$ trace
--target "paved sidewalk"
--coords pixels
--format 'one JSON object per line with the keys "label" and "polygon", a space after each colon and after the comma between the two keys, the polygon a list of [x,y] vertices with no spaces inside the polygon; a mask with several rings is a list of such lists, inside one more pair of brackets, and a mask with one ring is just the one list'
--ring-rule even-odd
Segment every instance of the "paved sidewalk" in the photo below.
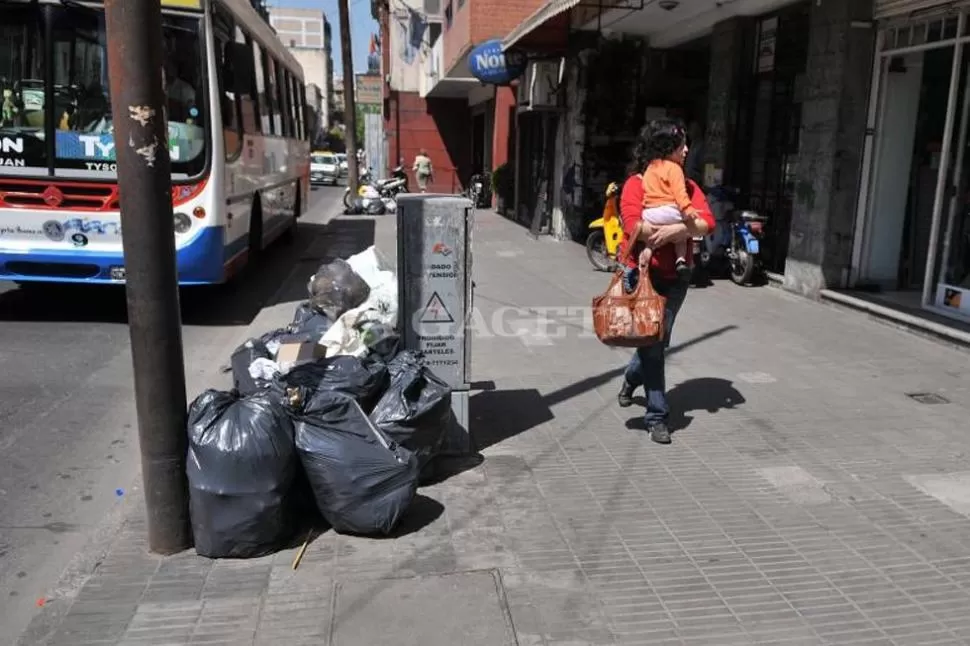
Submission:
{"label": "paved sidewalk", "polygon": [[[76,596],[50,599],[23,644],[332,644],[336,646],[412,645],[801,644],[970,644],[970,428],[970,361],[968,355],[877,323],[768,288],[743,289],[726,282],[690,293],[675,332],[667,375],[676,431],[672,446],[656,446],[640,428],[641,407],[618,409],[614,397],[628,352],[607,350],[590,335],[583,310],[608,279],[591,271],[580,246],[530,238],[526,230],[490,213],[480,212],[474,242],[478,337],[474,339],[473,378],[484,388],[472,396],[472,428],[485,461],[421,492],[422,498],[398,538],[379,540],[325,534],[313,542],[296,572],[289,568],[295,549],[260,560],[212,562],[189,553],[163,559],[145,553],[139,509]],[[393,218],[377,219],[377,245],[393,252]],[[557,319],[565,336],[534,328],[537,310]],[[920,403],[910,394],[942,397],[944,403]],[[500,323],[506,335],[488,335]]]}

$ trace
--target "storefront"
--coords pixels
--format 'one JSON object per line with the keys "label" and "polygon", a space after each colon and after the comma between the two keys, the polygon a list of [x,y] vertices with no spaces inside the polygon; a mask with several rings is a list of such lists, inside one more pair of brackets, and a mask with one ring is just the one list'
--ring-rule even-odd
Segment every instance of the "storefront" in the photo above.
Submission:
{"label": "storefront", "polygon": [[875,11],[878,27],[860,192],[853,243],[851,284],[857,288],[898,294],[905,302],[907,295],[923,307],[948,316],[970,320],[970,159],[968,153],[970,134],[970,3],[931,3],[924,0],[877,0]]}
{"label": "storefront", "polygon": [[811,4],[803,1],[759,17],[747,28],[752,42],[758,43],[751,59],[750,73],[741,78],[741,101],[737,131],[738,136],[732,147],[735,152],[731,173],[742,192],[743,200],[747,207],[769,217],[762,248],[763,261],[769,271],[780,273],[784,271],[788,248],[795,195],[795,169],[799,154],[802,98],[808,54]]}

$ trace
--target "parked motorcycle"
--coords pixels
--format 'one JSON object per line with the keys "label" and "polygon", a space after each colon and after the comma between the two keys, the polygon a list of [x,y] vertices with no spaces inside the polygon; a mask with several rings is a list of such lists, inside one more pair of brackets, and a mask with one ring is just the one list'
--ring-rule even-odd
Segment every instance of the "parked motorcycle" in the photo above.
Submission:
{"label": "parked motorcycle", "polygon": [[587,226],[591,230],[586,241],[587,256],[594,268],[600,271],[614,271],[617,266],[617,253],[624,236],[622,222],[619,212],[619,185],[613,181],[607,187],[605,193],[606,199],[601,217],[595,220]]}
{"label": "parked motorcycle", "polygon": [[464,192],[465,196],[471,200],[475,208],[487,208],[491,201],[491,174],[487,172],[473,175],[470,179],[468,186]]}
{"label": "parked motorcycle", "polygon": [[732,224],[732,240],[728,253],[731,263],[731,279],[737,284],[742,286],[751,283],[753,279],[763,271],[760,252],[760,242],[763,237],[764,229],[767,217],[753,211],[745,210],[734,210],[729,217]]}
{"label": "parked motorcycle", "polygon": [[[408,193],[408,177],[402,166],[398,165],[392,172],[389,178],[374,180],[369,168],[361,171],[359,179],[358,197],[363,199],[366,187],[370,187],[377,191],[380,197],[394,199],[399,193]],[[344,205],[348,210],[352,208],[354,199],[350,192],[349,185],[345,190],[343,198]]]}
{"label": "parked motorcycle", "polygon": [[749,284],[763,271],[760,252],[760,242],[763,237],[767,217],[754,211],[736,208],[738,200],[738,190],[726,187],[719,186],[706,190],[716,222],[715,230],[703,239],[703,244],[695,244],[695,260],[700,259],[702,269],[713,273],[722,267],[734,283],[742,286]]}

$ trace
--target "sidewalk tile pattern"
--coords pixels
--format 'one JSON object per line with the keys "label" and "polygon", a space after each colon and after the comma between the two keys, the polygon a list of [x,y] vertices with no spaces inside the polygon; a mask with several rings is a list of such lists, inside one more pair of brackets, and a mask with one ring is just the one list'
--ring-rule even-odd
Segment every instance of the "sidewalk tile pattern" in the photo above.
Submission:
{"label": "sidewalk tile pattern", "polygon": [[[350,635],[331,642],[336,589],[343,585],[381,589],[391,580],[487,570],[499,572],[504,602],[520,646],[646,644],[844,644],[863,645],[970,644],[970,519],[959,512],[970,498],[970,362],[965,354],[861,317],[767,288],[743,289],[728,283],[691,291],[673,336],[667,375],[675,434],[670,447],[651,443],[638,418],[643,408],[618,409],[614,397],[628,352],[606,349],[593,338],[586,306],[609,277],[591,271],[580,246],[529,237],[527,231],[490,213],[479,212],[474,241],[476,325],[472,379],[496,386],[471,395],[472,427],[485,462],[421,491],[414,531],[380,541],[326,533],[311,544],[298,571],[289,569],[294,549],[254,561],[209,561],[188,553],[164,559],[146,554],[141,519],[132,519],[96,572],[87,581],[47,644],[69,646],[92,644],[358,644]],[[513,335],[535,323],[538,314],[552,321],[540,343]],[[377,245],[393,255],[393,222],[387,217],[377,224]],[[938,392],[950,403],[926,405],[907,395]],[[413,620],[425,623],[450,610],[445,602]]]}

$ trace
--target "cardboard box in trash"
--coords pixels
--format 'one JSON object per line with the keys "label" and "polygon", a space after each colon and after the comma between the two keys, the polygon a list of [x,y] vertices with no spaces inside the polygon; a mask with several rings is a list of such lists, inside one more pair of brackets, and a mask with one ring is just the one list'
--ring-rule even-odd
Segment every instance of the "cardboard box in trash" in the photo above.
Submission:
{"label": "cardboard box in trash", "polygon": [[308,363],[326,356],[326,347],[319,344],[313,341],[289,341],[281,343],[276,355],[276,361],[282,373],[286,373],[296,366],[304,363]]}

